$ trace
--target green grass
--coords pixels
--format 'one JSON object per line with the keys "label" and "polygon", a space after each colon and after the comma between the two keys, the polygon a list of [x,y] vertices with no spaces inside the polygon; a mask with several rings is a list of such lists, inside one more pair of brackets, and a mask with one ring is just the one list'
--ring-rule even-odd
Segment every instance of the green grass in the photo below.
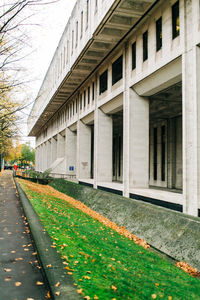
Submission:
{"label": "green grass", "polygon": [[[83,289],[83,296],[89,296],[93,300],[95,295],[100,299],[104,300],[109,299],[150,299],[154,298],[159,299],[200,299],[200,281],[192,277],[176,267],[156,254],[145,249],[103,225],[81,211],[73,207],[63,200],[53,197],[47,196],[31,191],[23,184],[23,188],[31,197],[31,202],[50,236],[52,237],[61,255],[65,256],[72,273],[72,277],[77,284],[77,289]],[[117,288],[115,291],[112,286]]]}

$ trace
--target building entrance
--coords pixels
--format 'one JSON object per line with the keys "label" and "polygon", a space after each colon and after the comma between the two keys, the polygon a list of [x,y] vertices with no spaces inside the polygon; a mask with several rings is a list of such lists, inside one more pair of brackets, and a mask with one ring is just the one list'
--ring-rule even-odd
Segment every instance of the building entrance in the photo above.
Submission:
{"label": "building entrance", "polygon": [[172,87],[155,95],[150,98],[150,146],[149,185],[158,187],[178,190],[182,190],[182,87],[180,83]]}

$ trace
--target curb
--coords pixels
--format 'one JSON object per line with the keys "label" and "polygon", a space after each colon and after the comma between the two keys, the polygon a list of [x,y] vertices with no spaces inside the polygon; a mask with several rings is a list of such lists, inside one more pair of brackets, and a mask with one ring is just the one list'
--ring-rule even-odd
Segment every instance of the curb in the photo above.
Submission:
{"label": "curb", "polygon": [[[65,270],[63,265],[62,260],[56,249],[51,247],[52,241],[50,237],[46,231],[44,231],[44,227],[29,200],[24,192],[21,187],[19,183],[17,183],[15,177],[14,179],[17,190],[30,228],[32,236],[34,240],[37,250],[37,252],[41,265],[50,288],[51,294],[54,300],[74,300],[83,299],[77,293],[72,277],[67,274]],[[56,285],[59,282],[60,284],[57,288]],[[52,267],[47,267],[48,265],[52,265]],[[55,293],[60,293],[60,296]]]}

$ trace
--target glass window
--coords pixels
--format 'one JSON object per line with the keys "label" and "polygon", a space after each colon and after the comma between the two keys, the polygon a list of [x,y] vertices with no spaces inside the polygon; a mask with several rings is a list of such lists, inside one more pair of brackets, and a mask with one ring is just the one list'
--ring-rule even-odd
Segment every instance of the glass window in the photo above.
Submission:
{"label": "glass window", "polygon": [[76,46],[77,48],[78,40],[78,20],[76,23]]}
{"label": "glass window", "polygon": [[84,91],[84,108],[86,105],[86,91]]}
{"label": "glass window", "polygon": [[178,35],[179,37],[180,31],[179,16],[179,1],[177,1],[172,7],[172,37],[173,39],[177,37]]}
{"label": "glass window", "polygon": [[159,51],[162,47],[162,17],[160,17],[156,22],[156,51]]}
{"label": "glass window", "polygon": [[144,31],[143,38],[143,61],[146,61],[148,58],[148,31],[146,31],[145,33]]}
{"label": "glass window", "polygon": [[132,45],[132,69],[133,71],[136,67],[136,43],[135,41]]}
{"label": "glass window", "polygon": [[88,105],[90,102],[90,87],[88,87]]}
{"label": "glass window", "polygon": [[92,99],[94,102],[95,94],[95,85],[93,81],[92,86]]}
{"label": "glass window", "polygon": [[82,38],[83,32],[83,10],[81,13],[81,25],[80,34],[80,38]]}
{"label": "glass window", "polygon": [[106,91],[107,90],[108,82],[108,70],[105,71],[105,72],[100,75],[100,83],[99,94],[100,94]]}
{"label": "glass window", "polygon": [[113,85],[120,80],[123,76],[123,56],[121,55],[112,65],[112,85]]}

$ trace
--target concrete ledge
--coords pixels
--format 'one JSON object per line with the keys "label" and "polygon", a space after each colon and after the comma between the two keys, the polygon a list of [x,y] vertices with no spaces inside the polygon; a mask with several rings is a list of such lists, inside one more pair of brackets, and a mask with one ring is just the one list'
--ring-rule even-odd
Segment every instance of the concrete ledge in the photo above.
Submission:
{"label": "concrete ledge", "polygon": [[[45,230],[39,218],[26,195],[19,185],[15,179],[15,182],[24,211],[27,218],[34,241],[37,249],[38,255],[40,261],[46,278],[50,288],[53,299],[58,300],[65,300],[67,299],[72,300],[83,299],[77,294],[72,277],[67,274],[65,270],[63,265],[62,260],[56,249],[51,247],[52,243],[51,238]],[[60,281],[60,286],[56,288],[55,285]],[[56,295],[58,291],[62,292],[60,296]],[[52,268],[46,267],[51,263]]]}
{"label": "concrete ledge", "polygon": [[51,182],[50,185],[56,188],[60,191],[81,201],[89,207],[105,216],[114,222],[121,226],[125,226],[128,230],[142,238],[144,238],[153,247],[173,258],[179,261],[185,261],[200,271],[200,234],[200,219],[178,212],[151,204],[113,194],[74,183],[68,182],[62,179],[58,179]]}

